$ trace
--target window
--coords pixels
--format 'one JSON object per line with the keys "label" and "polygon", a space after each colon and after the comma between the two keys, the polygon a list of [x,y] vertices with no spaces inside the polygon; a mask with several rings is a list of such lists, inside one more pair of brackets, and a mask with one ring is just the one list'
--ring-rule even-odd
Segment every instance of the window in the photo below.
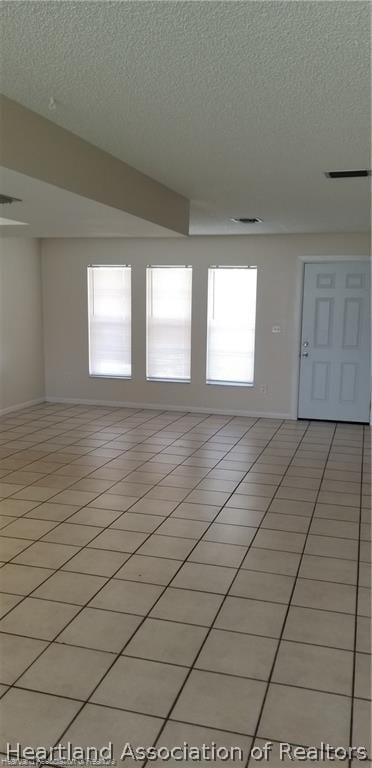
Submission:
{"label": "window", "polygon": [[177,381],[189,381],[191,368],[191,315],[192,267],[147,267],[147,378]]}
{"label": "window", "polygon": [[207,342],[207,383],[243,384],[247,385],[253,384],[254,376],[254,358],[257,268],[225,267],[211,267],[208,272],[208,319]]}
{"label": "window", "polygon": [[94,376],[131,377],[131,267],[125,266],[90,266],[88,270],[88,302],[89,324],[89,373]]}

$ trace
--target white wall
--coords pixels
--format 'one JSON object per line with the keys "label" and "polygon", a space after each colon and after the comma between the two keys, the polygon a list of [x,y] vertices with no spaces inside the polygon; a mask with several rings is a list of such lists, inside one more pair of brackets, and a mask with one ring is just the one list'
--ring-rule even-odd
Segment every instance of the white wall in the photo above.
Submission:
{"label": "white wall", "polygon": [[[117,239],[83,239],[45,240],[42,245],[46,378],[46,394],[48,398],[110,403],[150,404],[163,407],[198,408],[213,411],[236,411],[254,414],[274,414],[295,418],[297,411],[297,382],[301,292],[302,260],[315,258],[362,257],[369,253],[368,236],[357,235],[305,235],[226,237],[195,237],[184,239],[145,240]],[[214,264],[233,265],[247,264],[258,266],[255,385],[251,388],[210,385],[205,384],[205,343],[207,303],[207,267]],[[190,264],[194,267],[192,321],[192,380],[189,384],[147,382],[145,378],[145,268],[147,264]],[[88,345],[86,268],[88,264],[133,264],[133,379],[129,381],[92,378],[88,376]],[[281,334],[272,334],[272,325],[281,325]]]}
{"label": "white wall", "polygon": [[42,399],[44,394],[44,377],[41,276],[41,261],[40,242],[34,239],[2,238],[0,242],[0,413]]}

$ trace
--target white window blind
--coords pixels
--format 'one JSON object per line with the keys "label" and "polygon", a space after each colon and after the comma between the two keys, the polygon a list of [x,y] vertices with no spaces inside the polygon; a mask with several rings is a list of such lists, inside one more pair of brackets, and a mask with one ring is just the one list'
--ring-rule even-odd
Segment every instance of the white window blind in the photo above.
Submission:
{"label": "white window blind", "polygon": [[147,378],[180,381],[190,381],[191,361],[191,307],[192,285],[192,267],[157,267],[147,267]]}
{"label": "white window blind", "polygon": [[208,320],[207,343],[207,382],[234,384],[252,384],[254,379],[254,358],[257,268],[223,267],[211,267],[208,272]]}
{"label": "white window blind", "polygon": [[131,377],[131,267],[125,266],[90,266],[88,270],[88,301],[89,323],[89,371],[91,375],[121,377]]}

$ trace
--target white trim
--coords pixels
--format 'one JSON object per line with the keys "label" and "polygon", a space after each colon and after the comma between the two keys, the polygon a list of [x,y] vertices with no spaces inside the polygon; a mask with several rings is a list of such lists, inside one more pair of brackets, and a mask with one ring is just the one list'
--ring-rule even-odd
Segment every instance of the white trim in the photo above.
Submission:
{"label": "white trim", "polygon": [[[295,348],[293,360],[292,388],[293,396],[290,419],[298,420],[299,401],[300,391],[300,349],[302,330],[302,320],[303,308],[305,267],[307,263],[329,263],[349,261],[371,264],[371,257],[366,255],[360,256],[357,255],[336,254],[327,256],[309,255],[299,255],[298,258],[302,268],[298,271],[296,282],[296,303],[295,314],[296,318],[295,335]],[[372,395],[371,393],[370,408],[370,419],[369,423],[372,424]]]}
{"label": "white trim", "polygon": [[5,415],[9,413],[14,412],[43,403],[46,401],[45,397],[32,400],[15,405],[6,408],[0,409],[0,416]]}
{"label": "white trim", "polygon": [[[306,263],[323,263],[345,261],[357,261],[370,263],[370,258],[367,254],[362,255],[350,254],[315,255],[311,254],[298,254],[298,260],[301,266],[298,271],[296,280],[295,309],[295,341],[292,362],[292,385],[291,408],[291,415],[287,418],[298,420],[299,389],[300,383],[300,347],[302,328],[302,311],[304,292],[304,272]],[[372,422],[372,409],[371,411],[371,424]]]}
{"label": "white trim", "polygon": [[297,272],[295,299],[295,336],[292,367],[292,406],[291,408],[292,418],[297,420],[298,416],[299,393],[300,379],[300,349],[302,329],[302,313],[304,290],[304,273],[306,261],[301,258],[301,262],[300,268]]}
{"label": "white trim", "polygon": [[305,262],[323,262],[325,263],[339,261],[352,261],[350,262],[358,261],[368,263],[370,263],[370,258],[367,254],[359,255],[355,254],[328,254],[327,256],[317,255],[299,255],[298,257],[300,261]]}
{"label": "white trim", "polygon": [[131,408],[140,409],[150,409],[168,411],[178,411],[184,413],[204,413],[214,415],[223,415],[238,416],[256,418],[266,418],[286,420],[292,420],[295,418],[289,413],[284,413],[257,411],[225,409],[219,409],[191,406],[172,405],[159,403],[147,403],[127,401],[117,401],[90,399],[53,397],[46,396],[44,401],[48,403],[53,403],[100,406],[111,407]]}

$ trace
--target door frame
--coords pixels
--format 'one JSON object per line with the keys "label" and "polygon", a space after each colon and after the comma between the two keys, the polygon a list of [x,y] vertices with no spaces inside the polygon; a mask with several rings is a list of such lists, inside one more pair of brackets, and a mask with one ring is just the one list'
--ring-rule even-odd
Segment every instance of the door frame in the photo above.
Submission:
{"label": "door frame", "polygon": [[[320,256],[321,255],[298,255],[298,262],[296,289],[295,324],[296,329],[293,359],[292,390],[293,394],[292,401],[292,419],[299,420],[298,412],[299,408],[300,370],[300,354],[302,330],[302,320],[304,293],[305,264],[310,263],[329,263],[349,261],[354,261],[363,262],[371,265],[371,259],[365,254],[361,255],[355,254],[341,255],[337,254]],[[372,423],[372,412],[370,412],[370,423]]]}

